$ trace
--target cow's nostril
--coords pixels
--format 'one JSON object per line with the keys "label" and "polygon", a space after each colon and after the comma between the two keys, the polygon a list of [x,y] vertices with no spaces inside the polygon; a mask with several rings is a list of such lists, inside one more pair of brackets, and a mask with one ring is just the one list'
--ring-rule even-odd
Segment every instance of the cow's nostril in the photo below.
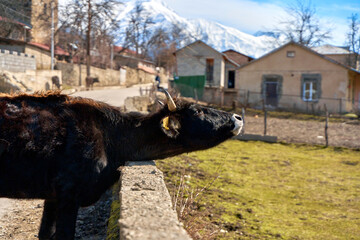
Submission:
{"label": "cow's nostril", "polygon": [[233,116],[238,120],[242,121],[242,117],[238,115]]}

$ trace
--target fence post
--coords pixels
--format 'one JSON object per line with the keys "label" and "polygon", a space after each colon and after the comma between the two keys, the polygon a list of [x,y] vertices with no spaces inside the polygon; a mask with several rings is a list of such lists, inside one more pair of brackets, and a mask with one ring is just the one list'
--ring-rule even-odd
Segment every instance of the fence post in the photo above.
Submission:
{"label": "fence post", "polygon": [[327,133],[328,129],[328,124],[329,114],[325,103],[324,105],[326,117],[325,128],[325,135],[326,147],[328,147],[328,131]]}
{"label": "fence post", "polygon": [[340,98],[339,101],[339,114],[343,113],[342,112],[342,98]]}
{"label": "fence post", "polygon": [[242,133],[245,134],[245,108],[242,108],[242,116],[243,124]]}
{"label": "fence post", "polygon": [[266,135],[267,129],[267,112],[265,104],[265,99],[263,99],[263,104],[264,118],[264,135]]}
{"label": "fence post", "polygon": [[311,103],[312,114],[314,115],[315,114],[314,103]]}
{"label": "fence post", "polygon": [[234,100],[232,102],[232,107],[234,112],[236,112],[237,106],[237,102],[238,101]]}
{"label": "fence post", "polygon": [[197,89],[196,88],[192,89],[194,90],[194,92],[196,103],[198,103],[198,98]]}
{"label": "fence post", "polygon": [[264,113],[264,135],[268,134],[267,133],[267,111],[265,108]]}
{"label": "fence post", "polygon": [[246,102],[245,106],[247,107],[249,104],[250,95],[250,91],[248,89],[246,98]]}

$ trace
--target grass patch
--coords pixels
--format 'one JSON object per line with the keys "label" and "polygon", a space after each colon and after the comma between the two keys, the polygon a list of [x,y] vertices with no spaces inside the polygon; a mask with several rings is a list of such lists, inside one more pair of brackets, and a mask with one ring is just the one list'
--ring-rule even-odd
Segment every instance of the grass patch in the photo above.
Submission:
{"label": "grass patch", "polygon": [[113,200],[111,204],[110,216],[108,220],[106,239],[107,240],[121,239],[120,238],[120,230],[119,226],[118,221],[120,217],[120,209],[119,192],[120,186],[118,182],[113,186],[112,191]]}
{"label": "grass patch", "polygon": [[[179,192],[180,178],[184,179],[182,199],[188,199],[197,192],[202,191],[198,197],[188,206],[187,214],[181,217],[185,227],[194,239],[336,239],[359,239],[360,233],[360,163],[360,155],[359,151],[341,148],[287,144],[271,144],[259,142],[243,142],[234,140],[228,141],[210,150],[195,152],[178,156],[157,162],[157,166],[164,172],[166,182],[171,195],[175,198]],[[184,207],[183,201],[178,201],[178,208]]]}

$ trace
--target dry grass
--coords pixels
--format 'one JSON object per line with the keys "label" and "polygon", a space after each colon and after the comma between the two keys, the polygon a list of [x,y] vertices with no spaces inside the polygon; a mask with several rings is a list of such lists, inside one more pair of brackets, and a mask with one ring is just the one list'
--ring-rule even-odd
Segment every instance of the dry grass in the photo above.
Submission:
{"label": "dry grass", "polygon": [[205,151],[196,152],[156,162],[158,166],[164,173],[167,185],[176,202],[177,209],[181,220],[193,238],[198,239],[359,239],[360,233],[360,152],[355,150],[340,148],[287,144],[270,144],[258,142],[228,141],[218,147]]}

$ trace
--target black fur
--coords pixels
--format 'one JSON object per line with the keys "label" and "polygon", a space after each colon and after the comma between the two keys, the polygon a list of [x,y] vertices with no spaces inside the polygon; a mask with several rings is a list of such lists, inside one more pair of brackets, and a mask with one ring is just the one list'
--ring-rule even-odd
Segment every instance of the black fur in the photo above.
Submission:
{"label": "black fur", "polygon": [[86,90],[93,89],[93,84],[95,83],[99,83],[99,78],[95,77],[86,77],[85,81],[86,83]]}
{"label": "black fur", "polygon": [[[231,119],[231,114],[184,102],[177,102],[178,109],[171,113],[165,105],[160,111],[147,115],[121,112],[116,108],[103,103],[87,99],[75,98],[57,93],[44,94],[7,96],[0,97],[0,197],[17,198],[34,198],[45,199],[45,203],[42,221],[39,233],[39,239],[49,239],[53,235],[57,239],[73,239],[74,235],[77,212],[79,207],[91,205],[99,199],[103,192],[116,182],[119,177],[118,168],[128,161],[160,159],[191,151],[209,148],[218,144],[232,136],[231,130],[235,127]],[[165,117],[169,117],[169,128],[165,130],[162,122]]]}
{"label": "black fur", "polygon": [[52,89],[54,89],[54,84],[58,90],[59,89],[61,88],[60,80],[58,76],[54,76],[51,78],[52,82]]}

